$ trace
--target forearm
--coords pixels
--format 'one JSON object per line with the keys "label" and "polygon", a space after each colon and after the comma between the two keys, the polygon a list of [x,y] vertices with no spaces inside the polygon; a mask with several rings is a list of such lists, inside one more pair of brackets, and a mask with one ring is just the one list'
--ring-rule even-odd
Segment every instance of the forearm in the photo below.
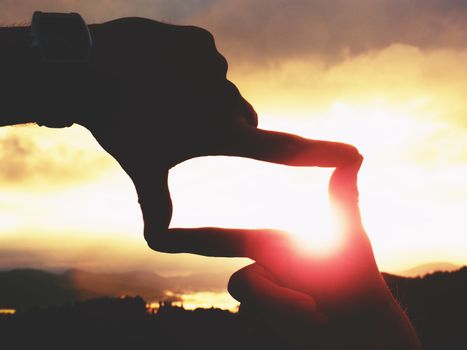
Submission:
{"label": "forearm", "polygon": [[36,79],[38,74],[37,66],[32,55],[31,44],[30,27],[12,27],[10,28],[0,28],[0,50],[1,54],[0,58],[2,82],[0,86],[0,126],[10,125],[33,122],[34,102],[34,88],[37,83]]}
{"label": "forearm", "polygon": [[[69,125],[73,122],[79,122],[79,119],[85,111],[87,99],[83,96],[87,86],[92,85],[91,80],[94,70],[89,64],[57,63],[44,63],[38,51],[32,48],[31,29],[28,25],[23,27],[0,28],[0,58],[2,83],[0,87],[0,126],[36,122],[47,125],[49,121],[52,125],[62,126]],[[90,26],[91,31],[95,30],[99,25]]]}

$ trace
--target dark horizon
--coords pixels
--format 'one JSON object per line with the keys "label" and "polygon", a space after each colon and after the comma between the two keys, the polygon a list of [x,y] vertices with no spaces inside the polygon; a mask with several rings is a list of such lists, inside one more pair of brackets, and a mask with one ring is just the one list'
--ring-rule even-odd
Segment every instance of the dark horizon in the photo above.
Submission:
{"label": "dark horizon", "polygon": [[[62,342],[75,337],[75,333],[79,328],[81,341],[89,343],[87,348],[106,343],[127,343],[142,347],[151,344],[155,339],[173,349],[185,349],[189,344],[192,349],[217,349],[223,339],[236,339],[234,343],[224,344],[226,349],[243,347],[247,344],[270,344],[270,349],[283,349],[285,345],[284,340],[262,330],[260,325],[242,313],[236,314],[218,309],[198,309],[191,311],[172,306],[170,301],[157,311],[148,309],[145,301],[137,296],[111,298],[101,297],[80,301],[66,302],[60,305],[37,308],[21,311],[13,315],[0,315],[0,329],[7,331],[2,339],[4,344],[19,345],[29,341],[19,335],[24,333],[35,334],[34,345],[46,346],[54,344],[59,340]],[[387,274],[383,275],[391,290],[412,319],[426,350],[464,350],[467,343],[467,336],[464,331],[467,326],[467,299],[467,266],[455,272],[437,272],[421,278],[405,278]],[[183,338],[173,341],[176,335],[184,334]]]}
{"label": "dark horizon", "polygon": [[[139,296],[151,303],[166,300],[176,301],[183,305],[183,295],[207,292],[214,293],[226,293],[226,276],[212,274],[163,277],[151,272],[136,271],[123,273],[98,273],[74,269],[70,269],[60,273],[56,273],[35,269],[14,269],[6,271],[0,271],[0,283],[4,286],[0,291],[0,309],[26,309],[37,306],[57,306],[73,300],[88,300],[101,297],[108,297]],[[398,285],[422,282],[419,288],[423,289],[423,286],[433,288],[426,282],[438,276],[455,276],[460,275],[466,277],[467,265],[450,271],[436,271],[427,273],[422,276],[410,277],[381,272],[398,300],[400,299]],[[223,307],[212,303],[213,307]]]}

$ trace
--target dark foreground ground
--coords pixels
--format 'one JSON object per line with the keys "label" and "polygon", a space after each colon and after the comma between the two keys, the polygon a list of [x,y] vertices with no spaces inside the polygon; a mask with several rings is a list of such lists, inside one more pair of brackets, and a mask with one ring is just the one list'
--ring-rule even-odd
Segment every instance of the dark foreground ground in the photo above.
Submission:
{"label": "dark foreground ground", "polygon": [[[148,313],[144,300],[138,297],[120,298],[102,298],[50,307],[31,309],[12,315],[0,315],[0,349],[176,349],[290,349],[291,347],[272,332],[266,333],[258,331],[240,315],[217,309],[201,309],[190,311],[168,305],[164,307],[156,314]],[[426,349],[453,350],[467,350],[467,266],[457,271],[449,273],[441,272],[428,275],[423,278],[405,278],[389,275],[385,277],[393,292],[412,319],[423,342]]]}

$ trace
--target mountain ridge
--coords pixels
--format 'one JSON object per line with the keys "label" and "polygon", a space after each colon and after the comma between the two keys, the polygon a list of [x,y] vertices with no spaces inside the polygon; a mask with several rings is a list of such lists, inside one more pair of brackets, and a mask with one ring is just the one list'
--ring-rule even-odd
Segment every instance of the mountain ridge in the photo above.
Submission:
{"label": "mountain ridge", "polygon": [[405,277],[415,277],[419,276],[421,277],[428,274],[440,271],[448,272],[457,270],[463,267],[462,265],[454,264],[450,262],[442,261],[437,262],[433,262],[421,264],[405,270],[403,270],[397,273],[398,274]]}
{"label": "mountain ridge", "polygon": [[90,272],[78,269],[68,269],[61,273],[56,273],[30,268],[22,268],[5,271],[0,271],[0,308],[26,309],[36,307],[57,306],[69,302],[87,300],[94,298],[103,297],[140,296],[149,301],[161,300],[166,298],[166,292],[169,291],[181,294],[199,291],[218,291],[225,290],[226,281],[225,276],[218,274],[207,274],[172,277],[164,277],[152,272],[144,271],[137,271],[118,273],[106,273]]}

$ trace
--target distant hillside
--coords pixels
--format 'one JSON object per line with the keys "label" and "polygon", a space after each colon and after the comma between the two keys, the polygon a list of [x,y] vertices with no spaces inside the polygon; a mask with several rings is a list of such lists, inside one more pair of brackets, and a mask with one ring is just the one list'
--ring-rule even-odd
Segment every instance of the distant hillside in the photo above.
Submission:
{"label": "distant hillside", "polygon": [[164,299],[165,291],[172,291],[180,293],[195,291],[224,290],[227,282],[224,275],[208,274],[166,278],[151,272],[143,272],[139,271],[123,273],[95,273],[78,270],[69,270],[61,274],[57,274],[33,269],[18,269],[0,273],[0,308],[7,308],[22,309],[39,306],[50,306],[61,305],[68,302],[107,296],[112,297],[119,297],[124,295],[133,296],[138,295],[149,301]]}
{"label": "distant hillside", "polygon": [[[35,306],[42,306],[59,305],[78,298],[81,292],[72,285],[66,276],[32,269],[22,269],[5,272],[0,272],[0,308],[9,308],[20,309]],[[89,295],[90,298],[96,295]]]}
{"label": "distant hillside", "polygon": [[419,265],[409,269],[402,271],[398,275],[409,277],[415,277],[422,276],[439,271],[446,271],[444,272],[454,271],[460,269],[461,267],[460,265],[456,265],[448,262],[433,262],[435,263],[430,263]]}
{"label": "distant hillside", "polygon": [[[241,315],[215,309],[189,311],[173,306],[165,306],[155,315],[147,313],[144,300],[140,298],[101,298],[83,302],[68,303],[63,306],[20,312],[12,316],[0,315],[0,333],[2,337],[2,345],[4,349],[55,348],[70,348],[103,349],[117,348],[142,349],[197,349],[212,350],[260,349],[279,350],[292,348],[273,332],[258,325],[258,319],[248,319]],[[467,350],[467,266],[453,272],[437,272],[421,278],[408,278],[387,274],[383,275],[394,294],[411,318],[426,350]],[[102,293],[109,289],[116,289],[121,292],[135,287],[126,285],[130,282],[149,288],[151,279],[159,284],[165,283],[166,279],[156,275],[144,273],[116,274],[94,274],[73,270],[61,275],[57,275],[31,270],[19,270],[0,274],[0,292],[14,285],[5,285],[5,274],[19,288],[27,288],[27,290],[16,289],[18,298],[38,295],[49,300],[58,295],[57,290],[63,291],[62,297],[77,296],[62,282],[71,276],[89,287]]]}
{"label": "distant hillside", "polygon": [[426,345],[426,349],[447,349],[451,350],[458,349],[467,349],[467,265],[455,271],[449,272],[438,272],[415,278],[408,278],[387,274],[383,275],[394,295],[413,321],[418,333]]}

